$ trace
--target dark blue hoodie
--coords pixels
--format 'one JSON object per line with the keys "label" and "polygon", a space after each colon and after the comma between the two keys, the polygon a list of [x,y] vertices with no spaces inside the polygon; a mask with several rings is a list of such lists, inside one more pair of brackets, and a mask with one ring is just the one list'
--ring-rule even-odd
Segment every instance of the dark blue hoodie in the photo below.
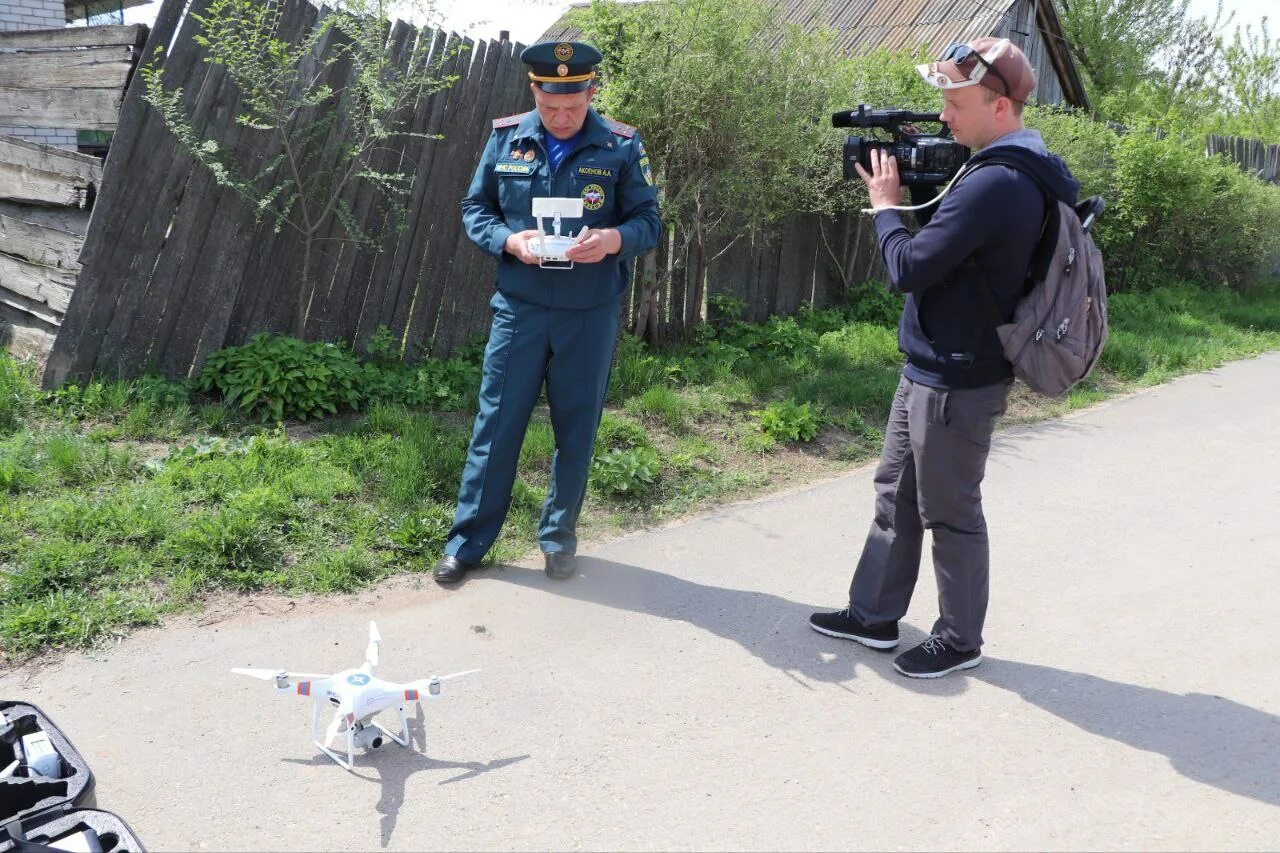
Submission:
{"label": "dark blue hoodie", "polygon": [[[1030,176],[1010,166],[991,164],[975,170],[956,183],[931,215],[916,214],[925,224],[913,237],[896,211],[881,211],[875,218],[880,247],[892,288],[907,295],[899,327],[899,347],[908,359],[903,372],[912,381],[938,388],[973,388],[1012,378],[1012,367],[1004,357],[995,328],[997,323],[976,284],[980,267],[1007,323],[1025,290],[1028,272],[1046,214],[1045,195]],[[1079,186],[1062,159],[1048,152],[1038,131],[1020,130],[1003,136],[971,157],[970,165],[995,156],[1016,161],[1038,176],[1057,198],[1074,206]],[[983,331],[974,347],[975,333],[980,327]]]}

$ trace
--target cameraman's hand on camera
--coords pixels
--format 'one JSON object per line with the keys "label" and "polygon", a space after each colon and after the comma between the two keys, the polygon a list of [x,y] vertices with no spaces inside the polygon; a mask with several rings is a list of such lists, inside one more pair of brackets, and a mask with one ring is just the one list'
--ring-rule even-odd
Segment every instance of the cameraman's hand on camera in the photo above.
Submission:
{"label": "cameraman's hand on camera", "polygon": [[900,205],[902,201],[902,188],[899,178],[896,159],[879,149],[875,149],[870,152],[872,170],[870,174],[859,164],[855,164],[856,170],[867,186],[872,208],[876,210]]}

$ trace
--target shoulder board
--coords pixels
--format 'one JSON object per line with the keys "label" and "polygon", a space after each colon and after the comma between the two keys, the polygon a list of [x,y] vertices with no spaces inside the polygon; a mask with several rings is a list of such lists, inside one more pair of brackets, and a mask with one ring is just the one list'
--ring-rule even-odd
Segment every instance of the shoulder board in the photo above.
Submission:
{"label": "shoulder board", "polygon": [[523,119],[526,114],[522,113],[499,118],[493,120],[492,125],[495,130],[517,125]]}
{"label": "shoulder board", "polygon": [[611,132],[625,138],[633,138],[637,131],[635,127],[622,123],[610,118],[604,119],[606,125]]}

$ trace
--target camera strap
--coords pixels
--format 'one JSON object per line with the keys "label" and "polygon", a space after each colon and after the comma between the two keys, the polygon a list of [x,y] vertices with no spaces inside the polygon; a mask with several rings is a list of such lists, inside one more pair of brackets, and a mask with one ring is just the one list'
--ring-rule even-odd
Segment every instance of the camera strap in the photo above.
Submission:
{"label": "camera strap", "polygon": [[904,212],[912,212],[925,209],[939,203],[960,179],[974,169],[990,161],[982,161],[971,166],[967,164],[956,174],[934,198],[922,204],[912,206],[898,205],[879,208],[865,208],[860,211],[865,214],[874,214],[888,210]]}

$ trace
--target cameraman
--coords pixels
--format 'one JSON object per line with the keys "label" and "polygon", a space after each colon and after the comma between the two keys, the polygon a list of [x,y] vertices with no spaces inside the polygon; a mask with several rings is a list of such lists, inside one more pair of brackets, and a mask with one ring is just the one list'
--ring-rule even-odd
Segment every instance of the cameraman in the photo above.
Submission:
{"label": "cameraman", "polygon": [[[847,609],[813,614],[809,624],[819,632],[888,651],[899,644],[898,620],[905,615],[917,580],[924,529],[929,528],[941,611],[928,640],[894,659],[895,669],[909,677],[930,678],[979,665],[988,597],[989,544],[980,491],[995,421],[1005,411],[1013,374],[994,329],[1010,319],[1021,297],[1046,215],[1046,199],[1028,169],[1060,199],[1073,204],[1079,187],[1062,160],[1048,152],[1038,131],[1023,128],[1023,104],[1036,88],[1034,71],[1022,51],[1006,39],[980,38],[967,45],[952,45],[937,62],[916,67],[925,80],[942,91],[942,118],[958,142],[976,151],[931,216],[916,215],[924,226],[913,236],[893,208],[903,201],[895,157],[873,150],[870,173],[857,166],[869,192],[879,244],[892,288],[907,297],[899,325],[899,347],[907,358],[889,416],[880,462],[874,476],[876,499],[874,520],[852,580]],[[975,166],[994,155],[1017,161],[1021,169],[999,164]],[[983,275],[998,304],[989,306],[977,284]]]}

